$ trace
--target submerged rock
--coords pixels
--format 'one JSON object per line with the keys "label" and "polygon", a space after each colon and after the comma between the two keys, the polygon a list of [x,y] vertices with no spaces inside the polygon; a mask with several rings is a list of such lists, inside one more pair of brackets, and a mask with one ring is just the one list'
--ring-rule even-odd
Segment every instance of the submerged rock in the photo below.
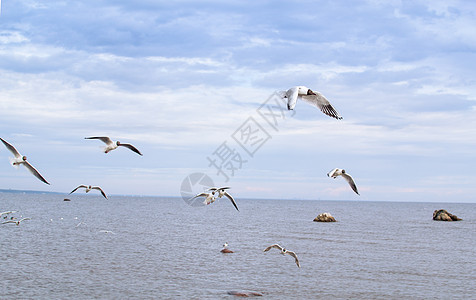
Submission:
{"label": "submerged rock", "polygon": [[329,213],[321,213],[312,221],[317,222],[336,222],[336,219]]}
{"label": "submerged rock", "polygon": [[229,295],[233,295],[239,297],[249,297],[260,296],[264,296],[261,293],[248,291],[229,291],[227,292]]}
{"label": "submerged rock", "polygon": [[441,210],[435,210],[433,214],[433,220],[438,221],[456,221],[463,220],[443,209],[439,209]]}
{"label": "submerged rock", "polygon": [[233,251],[228,249],[229,248],[225,248],[221,250],[221,253],[235,253]]}

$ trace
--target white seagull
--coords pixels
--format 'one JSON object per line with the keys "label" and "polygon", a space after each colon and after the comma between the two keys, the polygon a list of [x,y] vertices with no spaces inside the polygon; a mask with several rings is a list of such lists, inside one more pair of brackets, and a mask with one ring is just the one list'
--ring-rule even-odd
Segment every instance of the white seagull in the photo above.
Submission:
{"label": "white seagull", "polygon": [[136,148],[133,145],[119,142],[119,141],[114,142],[108,137],[87,137],[84,139],[98,139],[105,143],[106,145],[105,149],[104,147],[104,152],[107,153],[118,148],[119,146],[123,146],[142,156],[142,153]]}
{"label": "white seagull", "polygon": [[295,262],[299,268],[300,266],[300,264],[296,254],[292,251],[290,251],[284,248],[277,244],[274,244],[270,246],[263,250],[263,252],[267,252],[268,251],[272,248],[276,248],[280,250],[282,255],[288,254],[295,258]]}
{"label": "white seagull", "polygon": [[4,215],[6,215],[2,218],[6,219],[8,214],[15,213],[18,211],[6,211],[4,212],[0,212],[0,217]]}
{"label": "white seagull", "polygon": [[343,119],[336,110],[324,96],[320,93],[312,90],[304,86],[296,86],[291,88],[286,91],[281,91],[280,94],[283,98],[287,98],[288,100],[287,107],[288,105],[288,110],[294,110],[297,100],[301,99],[314,106],[316,106],[325,114],[331,117],[338,119]]}
{"label": "white seagull", "polygon": [[31,173],[44,183],[49,184],[41,174],[27,161],[27,157],[26,156],[22,156],[16,149],[16,148],[4,140],[4,139],[0,138],[0,139],[4,144],[9,151],[15,156],[13,157],[15,158],[11,159],[12,166],[16,167],[20,165],[24,165]]}
{"label": "white seagull", "polygon": [[72,191],[68,194],[71,194],[80,188],[84,188],[86,189],[85,192],[87,193],[93,189],[99,190],[103,196],[104,198],[108,199],[104,191],[98,186],[94,186],[88,185],[90,186],[84,185],[80,185],[77,187]]}
{"label": "white seagull", "polygon": [[208,205],[214,202],[215,202],[216,198],[215,196],[215,192],[208,193],[204,192],[200,193],[188,200],[191,201],[197,198],[201,197],[205,197],[205,199],[203,203],[206,205]]}
{"label": "white seagull", "polygon": [[30,220],[30,218],[23,218],[19,220],[9,220],[2,223],[3,224],[11,223],[15,223],[17,226],[21,224],[19,223],[25,220]]}
{"label": "white seagull", "polygon": [[222,198],[224,196],[228,198],[232,203],[238,212],[239,210],[235,201],[231,195],[225,190],[230,189],[230,187],[222,187],[220,188],[212,187],[207,190],[214,192],[212,193],[218,192],[218,198]]}
{"label": "white seagull", "polygon": [[335,168],[326,175],[329,177],[331,177],[335,179],[338,176],[342,176],[349,184],[352,189],[356,194],[360,195],[358,191],[355,183],[352,177],[347,173],[346,173],[344,169]]}

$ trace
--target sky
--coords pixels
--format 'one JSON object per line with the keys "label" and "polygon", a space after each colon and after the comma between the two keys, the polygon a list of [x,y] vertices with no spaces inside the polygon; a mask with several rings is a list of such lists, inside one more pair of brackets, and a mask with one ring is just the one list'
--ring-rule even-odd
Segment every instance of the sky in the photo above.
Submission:
{"label": "sky", "polygon": [[[472,1],[227,1],[111,1],[107,0],[61,1],[11,0],[1,2],[0,27],[0,137],[16,146],[52,185],[43,184],[22,167],[16,170],[9,164],[10,151],[0,146],[0,189],[24,189],[67,193],[80,184],[100,185],[108,194],[180,196],[183,183],[191,173],[204,173],[217,186],[229,186],[235,198],[304,199],[377,201],[476,202],[476,154],[476,3]],[[294,111],[281,110],[275,93],[301,84],[324,95],[342,116],[342,120],[331,119],[305,102],[298,102]],[[135,145],[144,155],[140,156],[123,147],[105,155],[101,141],[83,139],[90,136],[104,136]],[[342,168],[354,178],[361,196],[354,194],[343,178],[331,179],[326,174],[334,168]]]}

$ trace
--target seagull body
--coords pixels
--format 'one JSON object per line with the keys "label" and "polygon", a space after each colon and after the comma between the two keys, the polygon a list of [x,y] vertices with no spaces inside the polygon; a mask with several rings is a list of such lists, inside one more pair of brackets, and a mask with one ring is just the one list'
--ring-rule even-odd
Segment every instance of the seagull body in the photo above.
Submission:
{"label": "seagull body", "polygon": [[106,145],[105,149],[104,147],[104,152],[107,153],[118,148],[119,146],[123,146],[142,156],[142,154],[137,148],[130,144],[122,143],[118,141],[113,141],[108,137],[87,137],[84,139],[98,139],[105,143]]}
{"label": "seagull body", "polygon": [[336,169],[331,170],[327,175],[328,177],[337,178],[337,176],[342,176],[349,184],[352,189],[356,194],[360,195],[353,179],[350,175],[346,173],[344,169],[334,168]]}
{"label": "seagull body", "polygon": [[281,97],[289,99],[287,104],[288,110],[293,110],[298,100],[303,100],[312,105],[317,107],[325,114],[331,117],[338,119],[343,119],[326,98],[320,93],[312,90],[304,86],[296,86],[284,91],[280,91]]}
{"label": "seagull body", "polygon": [[215,192],[208,193],[204,192],[202,192],[191,198],[189,201],[193,201],[191,200],[201,197],[205,197],[205,199],[203,203],[206,205],[208,205],[214,202],[215,202],[216,198],[215,196]]}
{"label": "seagull body", "polygon": [[108,199],[104,191],[98,186],[93,186],[89,185],[89,186],[84,185],[80,185],[77,187],[72,191],[68,194],[71,194],[80,188],[84,188],[86,189],[85,192],[87,193],[93,189],[98,190],[99,190],[104,198]]}
{"label": "seagull body", "polygon": [[47,184],[49,184],[43,176],[27,161],[27,157],[26,156],[22,156],[16,149],[16,148],[1,138],[0,139],[4,144],[9,151],[14,155],[14,157],[11,161],[13,166],[16,166],[23,165],[36,177],[43,182]]}
{"label": "seagull body", "polygon": [[213,192],[213,193],[217,192],[218,194],[217,198],[221,198],[224,196],[228,198],[232,203],[238,212],[239,210],[235,201],[231,195],[225,190],[230,189],[230,187],[222,187],[220,188],[213,187],[208,189],[208,190]]}
{"label": "seagull body", "polygon": [[290,251],[284,248],[277,244],[274,244],[270,246],[263,250],[263,252],[266,252],[273,248],[279,249],[280,250],[282,255],[288,254],[294,258],[297,266],[300,267],[300,264],[296,254],[292,251]]}
{"label": "seagull body", "polygon": [[2,223],[3,224],[11,223],[15,223],[17,226],[20,225],[21,222],[25,220],[30,220],[30,218],[23,218],[19,220],[9,220]]}

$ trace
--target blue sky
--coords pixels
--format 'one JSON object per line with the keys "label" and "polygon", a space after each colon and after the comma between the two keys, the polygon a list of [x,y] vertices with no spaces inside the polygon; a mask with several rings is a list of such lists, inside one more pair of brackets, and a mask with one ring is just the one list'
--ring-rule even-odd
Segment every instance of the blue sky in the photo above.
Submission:
{"label": "blue sky", "polygon": [[[8,165],[9,151],[0,147],[0,188],[69,192],[79,184],[101,185],[108,194],[179,195],[182,179],[194,172],[205,172],[219,185],[232,185],[235,197],[345,200],[475,202],[476,94],[476,4],[470,1],[245,1],[225,3],[218,1],[49,1],[20,0],[2,2],[0,21],[0,136],[17,147],[52,185],[44,185],[23,168],[16,170]],[[275,91],[287,89],[296,85],[304,85],[325,95],[345,119],[336,121],[305,103],[298,103],[294,115],[288,111],[276,131],[260,118],[256,111]],[[261,125],[270,137],[251,157],[231,137],[250,116]],[[225,142],[246,161],[227,182],[207,160]],[[126,149],[118,149],[106,155],[101,152],[102,142],[83,139],[94,134],[133,144],[143,152],[143,158]],[[355,195],[341,177],[333,181],[325,175],[334,167],[345,168],[354,178],[362,196]]]}

